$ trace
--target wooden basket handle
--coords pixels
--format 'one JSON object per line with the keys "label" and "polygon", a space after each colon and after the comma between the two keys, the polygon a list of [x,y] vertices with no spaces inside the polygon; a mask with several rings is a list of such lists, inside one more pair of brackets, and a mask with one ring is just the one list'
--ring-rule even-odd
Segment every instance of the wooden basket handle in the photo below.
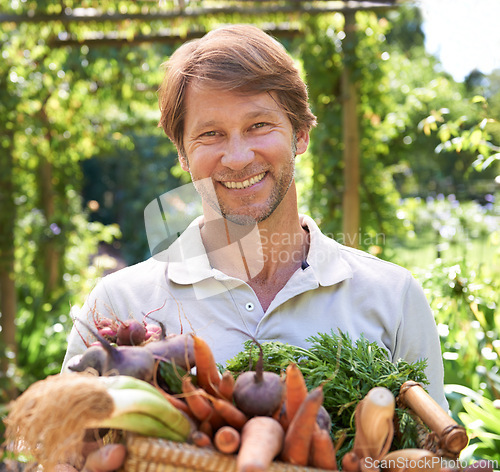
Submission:
{"label": "wooden basket handle", "polygon": [[413,381],[407,381],[400,387],[399,401],[405,406],[411,409],[439,438],[442,447],[452,453],[457,454],[467,446],[468,442],[468,437],[465,428],[457,424],[439,404],[425,391],[421,385]]}

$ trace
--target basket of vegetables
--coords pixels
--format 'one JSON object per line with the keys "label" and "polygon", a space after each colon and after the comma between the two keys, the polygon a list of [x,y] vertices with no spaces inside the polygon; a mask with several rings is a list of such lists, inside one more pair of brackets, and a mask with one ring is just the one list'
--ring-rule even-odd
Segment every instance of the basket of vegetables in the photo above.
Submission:
{"label": "basket of vegetables", "polygon": [[[69,371],[34,383],[12,404],[6,420],[6,438],[11,449],[29,455],[46,470],[53,470],[56,464],[68,461],[81,462],[85,434],[93,431],[127,444],[127,453],[123,472],[199,471],[217,472],[345,470],[352,471],[411,470],[399,467],[412,461],[424,470],[418,460],[424,460],[434,470],[441,470],[442,458],[456,459],[467,443],[466,431],[454,422],[424,391],[424,363],[390,362],[382,349],[362,338],[354,342],[345,334],[321,334],[311,339],[311,349],[304,349],[276,342],[260,345],[253,341],[246,342],[243,350],[222,369],[215,362],[211,351],[203,339],[193,334],[170,336],[158,333],[146,340],[142,335],[134,341],[130,333],[141,330],[135,325],[124,342],[104,335],[106,330],[93,333],[99,341],[69,365]],[[385,467],[389,460],[400,468]]]}

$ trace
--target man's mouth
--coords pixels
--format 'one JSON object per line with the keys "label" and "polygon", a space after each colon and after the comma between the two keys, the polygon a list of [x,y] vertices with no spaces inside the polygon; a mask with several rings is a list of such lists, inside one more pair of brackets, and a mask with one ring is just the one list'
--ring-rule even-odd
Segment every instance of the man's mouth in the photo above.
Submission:
{"label": "man's mouth", "polygon": [[265,177],[266,173],[267,172],[262,173],[243,181],[221,181],[220,183],[229,189],[244,189],[249,187],[259,182]]}

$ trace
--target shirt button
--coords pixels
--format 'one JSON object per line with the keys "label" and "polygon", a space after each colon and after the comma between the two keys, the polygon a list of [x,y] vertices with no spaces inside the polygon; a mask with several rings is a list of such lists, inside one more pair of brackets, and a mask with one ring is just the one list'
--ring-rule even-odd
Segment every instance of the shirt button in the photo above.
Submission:
{"label": "shirt button", "polygon": [[245,307],[247,311],[253,311],[254,309],[254,304],[251,302],[249,302],[245,304]]}

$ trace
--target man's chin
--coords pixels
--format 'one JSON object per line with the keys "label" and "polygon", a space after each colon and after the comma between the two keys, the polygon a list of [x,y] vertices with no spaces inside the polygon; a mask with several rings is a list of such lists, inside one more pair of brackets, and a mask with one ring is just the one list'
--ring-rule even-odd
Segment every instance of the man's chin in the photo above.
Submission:
{"label": "man's chin", "polygon": [[235,214],[223,212],[222,215],[225,219],[232,223],[243,226],[254,225],[258,223],[263,220],[247,214]]}

